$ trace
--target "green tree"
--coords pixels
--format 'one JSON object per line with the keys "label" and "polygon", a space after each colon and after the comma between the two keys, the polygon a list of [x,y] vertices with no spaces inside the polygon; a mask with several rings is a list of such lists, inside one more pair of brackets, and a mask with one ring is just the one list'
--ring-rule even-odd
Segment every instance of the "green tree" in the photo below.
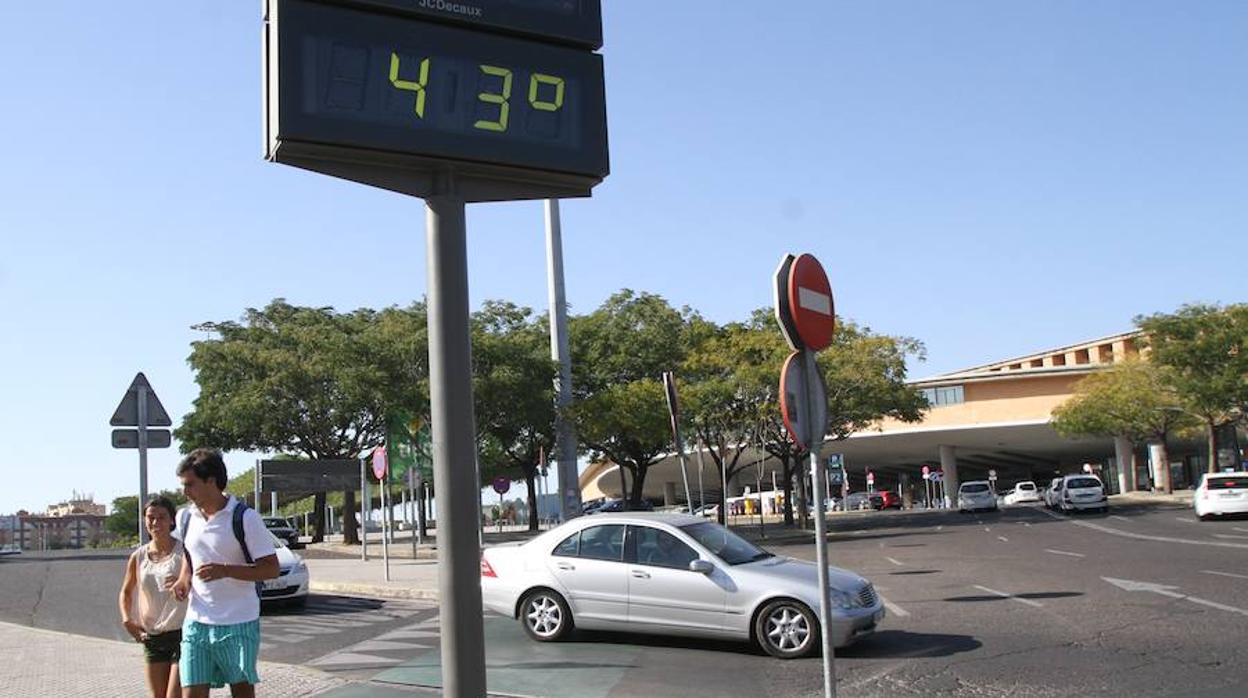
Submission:
{"label": "green tree", "polygon": [[1187,411],[1202,421],[1207,441],[1207,466],[1209,473],[1218,471],[1218,452],[1217,433],[1220,427],[1238,422],[1248,414],[1248,304],[1231,305],[1224,308],[1216,305],[1193,304],[1184,306],[1175,313],[1136,317],[1136,323],[1144,332],[1150,360],[1169,369],[1165,374]]}
{"label": "green tree", "polygon": [[[400,408],[412,414],[428,414],[426,310],[422,303],[379,311],[363,309],[341,314],[330,308],[298,307],[278,298],[262,309],[247,309],[241,322],[207,322],[193,328],[216,336],[194,342],[189,360],[201,392],[175,433],[185,452],[202,445],[231,450],[271,451],[311,459],[351,458],[383,442],[388,408]],[[315,494],[313,542],[323,541],[326,492]],[[347,542],[359,542],[354,515],[343,516]],[[344,492],[343,512],[355,513],[355,491]]]}
{"label": "green tree", "polygon": [[661,376],[662,372],[678,368],[692,346],[709,332],[709,324],[689,309],[675,310],[660,296],[625,289],[613,295],[591,314],[571,318],[569,324],[573,374],[574,403],[570,411],[582,447],[594,458],[607,458],[619,466],[623,492],[631,506],[640,505],[647,469],[673,448]]}
{"label": "green tree", "polygon": [[538,530],[536,478],[543,452],[551,451],[555,415],[553,383],[557,367],[550,357],[548,334],[544,322],[534,317],[531,309],[504,302],[489,301],[472,318],[472,347],[475,417],[483,485],[498,473],[514,479],[517,471],[526,484],[530,531]]}
{"label": "green tree", "polygon": [[[752,463],[742,458],[750,444],[760,442],[768,408],[773,401],[777,381],[770,380],[773,373],[777,376],[784,346],[777,333],[770,333],[750,324],[734,323],[708,332],[686,358],[681,374],[689,379],[681,389],[686,420],[712,460],[723,492],[727,483]],[[718,515],[721,523],[725,521],[726,507],[720,506]],[[790,476],[786,467],[786,484]],[[786,520],[791,522],[791,512]]]}
{"label": "green tree", "polygon": [[[1150,441],[1160,445],[1162,463],[1168,464],[1167,439],[1175,431],[1191,425],[1194,421],[1183,409],[1181,400],[1167,377],[1168,369],[1140,359],[1132,359],[1087,376],[1076,385],[1075,395],[1052,411],[1052,423],[1058,433],[1069,438],[1084,436],[1126,437],[1133,442]],[[1162,467],[1163,482],[1157,484],[1169,494],[1173,489],[1168,465]]]}

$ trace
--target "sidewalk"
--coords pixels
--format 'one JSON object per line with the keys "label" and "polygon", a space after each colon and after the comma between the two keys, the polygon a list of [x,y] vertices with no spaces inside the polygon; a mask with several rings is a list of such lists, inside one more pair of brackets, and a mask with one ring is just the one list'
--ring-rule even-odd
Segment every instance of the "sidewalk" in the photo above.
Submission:
{"label": "sidewalk", "polygon": [[1109,496],[1110,504],[1135,504],[1183,507],[1191,507],[1194,495],[1194,490],[1177,490],[1170,494],[1159,492],[1135,491]]}
{"label": "sidewalk", "polygon": [[[134,643],[87,637],[0,622],[0,653],[5,659],[0,675],[3,681],[3,695],[15,698],[45,698],[49,696],[92,696],[96,698],[130,698],[147,695],[142,646]],[[355,683],[318,671],[290,665],[260,662],[259,671],[262,682],[257,692],[267,698],[293,698],[318,695],[332,690],[346,688]],[[229,696],[228,688],[212,691],[213,696]]]}

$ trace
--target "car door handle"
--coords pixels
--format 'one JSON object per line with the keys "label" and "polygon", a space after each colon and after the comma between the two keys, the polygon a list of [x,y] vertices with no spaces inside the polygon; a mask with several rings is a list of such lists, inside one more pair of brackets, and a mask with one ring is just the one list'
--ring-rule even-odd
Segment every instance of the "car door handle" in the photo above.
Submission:
{"label": "car door handle", "polygon": [[573,570],[576,568],[572,563],[561,562],[556,564],[557,568],[561,570]]}
{"label": "car door handle", "polygon": [[650,573],[643,570],[632,570],[632,577],[638,578],[647,579],[651,577]]}

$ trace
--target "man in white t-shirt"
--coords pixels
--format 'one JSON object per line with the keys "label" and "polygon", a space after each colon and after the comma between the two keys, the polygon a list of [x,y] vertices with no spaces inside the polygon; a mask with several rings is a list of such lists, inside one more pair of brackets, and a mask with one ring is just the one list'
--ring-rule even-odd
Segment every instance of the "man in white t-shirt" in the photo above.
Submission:
{"label": "man in white t-shirt", "polygon": [[256,668],[259,646],[259,597],[255,583],[279,576],[279,566],[272,538],[255,509],[244,508],[241,513],[241,531],[235,532],[236,509],[244,504],[224,492],[228,479],[221,452],[203,448],[192,451],[180,463],[176,472],[190,504],[179,514],[179,532],[186,554],[174,592],[179,598],[190,598],[182,635],[180,677],[186,698],[207,698],[211,687],[230,686],[232,697],[253,698],[259,678]]}

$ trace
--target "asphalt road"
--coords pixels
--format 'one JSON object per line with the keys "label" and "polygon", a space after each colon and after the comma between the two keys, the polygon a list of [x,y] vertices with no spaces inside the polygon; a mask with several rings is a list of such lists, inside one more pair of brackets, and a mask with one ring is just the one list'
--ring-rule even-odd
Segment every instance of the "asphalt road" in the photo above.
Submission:
{"label": "asphalt road", "polygon": [[[837,516],[828,550],[833,564],[853,569],[872,579],[890,611],[879,631],[835,657],[841,696],[955,695],[959,696],[1242,695],[1248,677],[1248,519],[1198,522],[1188,509],[1117,507],[1107,515],[1062,517],[1031,506],[982,515],[873,513]],[[569,643],[539,644],[527,640],[515,620],[486,615],[487,669],[491,690],[554,697],[652,698],[657,695],[720,696],[815,696],[822,690],[819,658],[780,662],[743,644],[607,633],[578,633]],[[353,678],[372,679],[378,696],[389,686],[437,683],[438,609],[429,603],[314,596],[307,609],[265,613],[263,658],[307,665]],[[87,634],[120,637],[113,608],[121,558],[80,555],[54,561],[28,556],[0,561],[0,619]],[[772,551],[813,560],[813,545],[782,545]]]}

